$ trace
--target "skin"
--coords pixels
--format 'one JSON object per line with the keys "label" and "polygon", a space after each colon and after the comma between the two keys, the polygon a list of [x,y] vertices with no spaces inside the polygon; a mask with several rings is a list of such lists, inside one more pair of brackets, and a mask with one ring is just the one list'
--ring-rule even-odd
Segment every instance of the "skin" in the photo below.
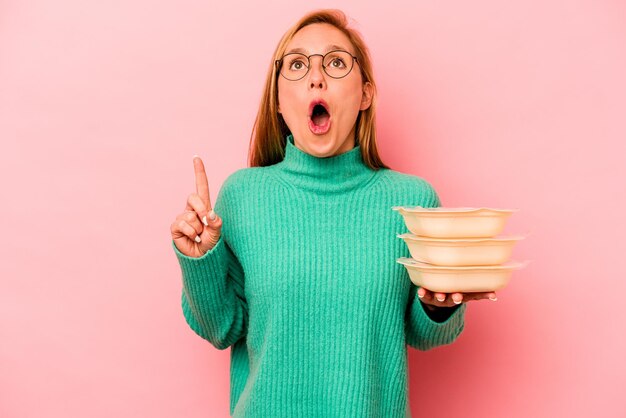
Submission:
{"label": "skin", "polygon": [[432,292],[424,288],[419,288],[417,294],[421,301],[428,310],[432,311],[438,308],[451,307],[458,305],[455,301],[463,303],[474,300],[489,299],[493,301],[497,301],[497,296],[495,292],[456,293],[449,294],[443,293],[438,293]]}
{"label": "skin", "polygon": [[[366,110],[371,105],[373,88],[370,82],[363,83],[358,61],[348,75],[340,79],[329,77],[322,69],[322,56],[311,57],[311,66],[305,77],[297,81],[290,81],[279,75],[278,80],[278,110],[294,137],[295,146],[308,154],[322,158],[339,155],[353,149],[355,145],[356,120],[360,110]],[[305,55],[327,53],[327,46],[334,44],[355,56],[355,51],[350,41],[341,31],[326,23],[315,23],[307,26],[298,31],[287,46],[285,54],[295,48],[305,49]],[[328,103],[331,117],[331,126],[329,131],[322,135],[314,135],[309,128],[308,110],[310,102],[316,98],[322,98]]]}
{"label": "skin", "polygon": [[210,199],[209,185],[204,165],[200,157],[194,155],[193,162],[195,175],[196,191],[188,196],[184,212],[178,215],[170,227],[172,238],[179,251],[187,256],[197,258],[203,255],[217,244],[221,233],[222,219],[213,211]]}
{"label": "skin", "polygon": [[[304,152],[322,158],[339,155],[353,149],[355,145],[356,120],[360,110],[366,110],[371,105],[373,90],[371,83],[363,83],[358,61],[348,75],[340,79],[331,78],[323,71],[321,56],[311,57],[311,68],[305,77],[297,81],[290,81],[281,76],[278,77],[278,88],[279,110],[293,135],[295,146]],[[194,156],[193,160],[196,184],[196,192],[189,195],[184,212],[178,215],[171,225],[171,234],[177,248],[184,254],[190,257],[200,257],[215,246],[219,239],[223,220],[214,212],[210,201],[208,181],[204,165],[200,157]],[[287,52],[294,48],[303,48],[306,55],[315,54],[324,54],[330,44],[334,44],[355,55],[354,49],[350,41],[342,32],[331,25],[323,23],[307,25],[297,32],[286,48]],[[426,309],[432,312],[438,308],[456,306],[455,301],[462,303],[473,300],[487,299],[496,300],[495,292],[475,293],[435,293],[419,287],[417,294]],[[308,110],[310,102],[316,98],[322,98],[328,103],[332,122],[330,130],[325,135],[316,135],[311,132],[308,125]]]}

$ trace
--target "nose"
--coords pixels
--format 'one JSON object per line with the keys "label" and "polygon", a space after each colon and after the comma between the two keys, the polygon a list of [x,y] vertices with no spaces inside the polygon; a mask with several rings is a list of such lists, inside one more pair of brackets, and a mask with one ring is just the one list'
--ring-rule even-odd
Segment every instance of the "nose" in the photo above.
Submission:
{"label": "nose", "polygon": [[[316,55],[309,58],[310,69],[309,70],[309,88],[312,89],[318,88],[322,89],[326,87],[325,77],[324,72],[322,67],[323,63],[323,57]],[[314,64],[313,58],[319,58],[319,65]]]}

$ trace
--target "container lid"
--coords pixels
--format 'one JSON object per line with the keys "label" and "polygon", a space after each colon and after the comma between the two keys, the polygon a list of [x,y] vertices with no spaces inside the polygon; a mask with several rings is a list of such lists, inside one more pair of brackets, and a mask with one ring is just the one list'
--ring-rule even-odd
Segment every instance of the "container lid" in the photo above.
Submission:
{"label": "container lid", "polygon": [[434,214],[472,214],[481,213],[506,214],[510,214],[519,210],[520,209],[501,209],[482,207],[478,208],[464,207],[437,207],[427,208],[419,206],[393,206],[391,210],[415,213]]}
{"label": "container lid", "polygon": [[421,262],[411,258],[402,257],[396,260],[398,263],[417,270],[422,271],[451,272],[485,271],[498,271],[519,269],[527,266],[531,262],[527,260],[522,262],[514,261],[509,261],[505,263],[497,265],[477,266],[440,266]]}
{"label": "container lid", "polygon": [[466,242],[470,243],[485,242],[499,242],[518,241],[528,237],[528,233],[524,235],[500,236],[492,237],[470,238],[434,238],[417,235],[410,233],[397,234],[397,238],[407,239],[412,241],[425,242],[436,242],[440,243],[455,242]]}

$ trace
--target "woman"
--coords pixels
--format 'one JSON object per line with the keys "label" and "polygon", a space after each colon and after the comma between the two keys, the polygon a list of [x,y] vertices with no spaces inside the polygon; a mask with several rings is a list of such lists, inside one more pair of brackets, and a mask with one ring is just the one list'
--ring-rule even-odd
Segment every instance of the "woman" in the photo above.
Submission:
{"label": "woman", "polygon": [[248,417],[404,417],[408,412],[406,344],[422,351],[453,342],[464,328],[465,301],[494,297],[495,293],[437,294],[413,286],[405,269],[395,259],[409,256],[406,244],[395,236],[406,231],[402,217],[391,209],[394,205],[440,206],[440,200],[431,185],[422,178],[387,169],[377,154],[375,124],[376,90],[368,51],[357,31],[347,27],[345,15],[335,9],[309,13],[284,35],[275,52],[251,140],[250,167],[236,171],[224,181],[213,211],[202,159],[194,157],[197,191],[189,196],[186,209],[171,226],[173,247],[181,267],[183,281],[182,308],[189,327],[220,350],[231,346],[231,415]]}

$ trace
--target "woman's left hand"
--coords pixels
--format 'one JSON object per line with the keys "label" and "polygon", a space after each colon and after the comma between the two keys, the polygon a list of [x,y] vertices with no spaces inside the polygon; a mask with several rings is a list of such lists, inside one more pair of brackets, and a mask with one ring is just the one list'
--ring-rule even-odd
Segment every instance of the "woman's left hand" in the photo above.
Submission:
{"label": "woman's left hand", "polygon": [[449,294],[430,291],[420,286],[417,291],[417,295],[422,302],[430,308],[441,307],[454,307],[461,303],[473,300],[489,299],[493,301],[497,300],[496,292],[484,292],[462,293],[453,293]]}

